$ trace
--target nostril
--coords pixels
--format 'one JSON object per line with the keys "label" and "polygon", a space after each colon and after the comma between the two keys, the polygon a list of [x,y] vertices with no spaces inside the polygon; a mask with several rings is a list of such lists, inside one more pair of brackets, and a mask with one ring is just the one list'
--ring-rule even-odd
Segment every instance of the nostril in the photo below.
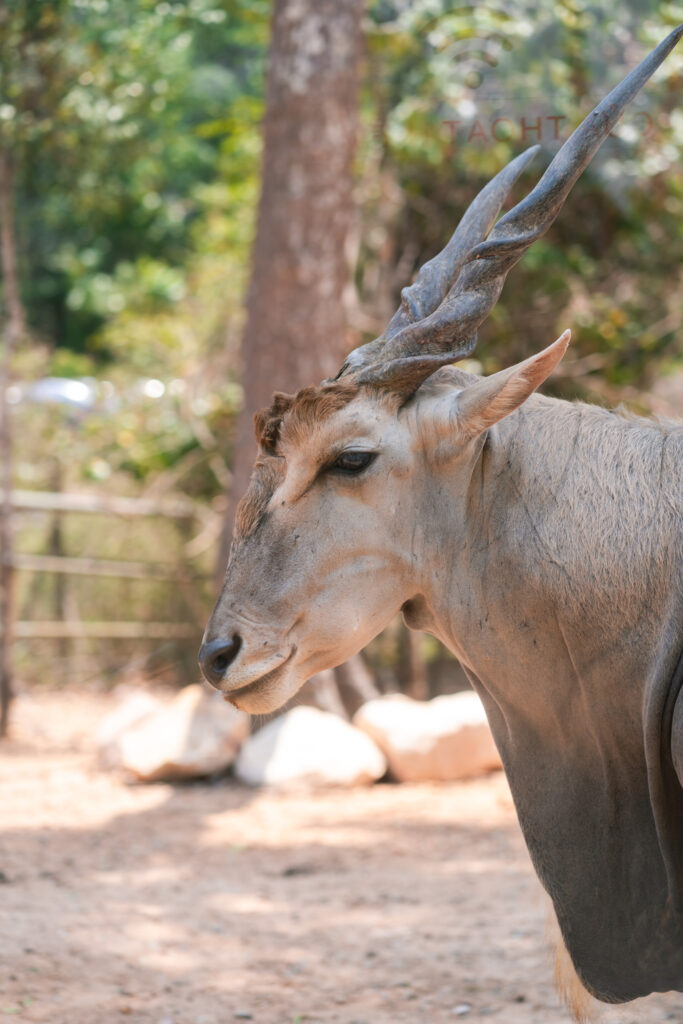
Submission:
{"label": "nostril", "polygon": [[214,656],[212,660],[212,669],[216,672],[223,674],[235,658],[241,646],[241,638],[235,634],[230,642],[218,651]]}
{"label": "nostril", "polygon": [[229,640],[219,639],[203,645],[199,653],[199,663],[202,671],[207,680],[214,686],[219,686],[227,670],[236,657],[242,645],[242,639],[237,633]]}

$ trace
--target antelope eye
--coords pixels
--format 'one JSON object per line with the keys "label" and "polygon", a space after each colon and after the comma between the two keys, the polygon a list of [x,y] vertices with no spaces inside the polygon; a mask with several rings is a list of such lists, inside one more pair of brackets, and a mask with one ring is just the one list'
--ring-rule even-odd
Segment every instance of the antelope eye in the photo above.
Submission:
{"label": "antelope eye", "polygon": [[368,467],[375,457],[376,453],[364,451],[350,451],[342,452],[331,465],[329,468],[349,474],[356,474],[361,472]]}

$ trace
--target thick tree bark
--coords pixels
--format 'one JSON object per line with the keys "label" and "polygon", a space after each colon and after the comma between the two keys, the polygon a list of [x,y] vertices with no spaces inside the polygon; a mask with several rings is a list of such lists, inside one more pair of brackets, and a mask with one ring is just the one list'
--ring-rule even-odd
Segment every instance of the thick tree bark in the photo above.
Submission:
{"label": "thick tree bark", "polygon": [[362,0],[275,0],[267,87],[262,186],[243,346],[244,409],[239,420],[228,518],[220,561],[221,574],[227,560],[235,506],[247,485],[256,450],[253,435],[253,413],[269,401],[274,390],[293,391],[335,373],[347,348],[343,296],[350,279],[344,248],[352,216],[351,171],[358,117],[358,72],[361,50]]}

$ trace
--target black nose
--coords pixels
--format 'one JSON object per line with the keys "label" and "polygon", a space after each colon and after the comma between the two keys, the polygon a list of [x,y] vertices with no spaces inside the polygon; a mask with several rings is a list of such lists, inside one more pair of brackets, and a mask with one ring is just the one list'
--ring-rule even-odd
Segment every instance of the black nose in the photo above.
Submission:
{"label": "black nose", "polygon": [[227,670],[239,652],[242,643],[240,635],[234,634],[231,640],[218,639],[202,645],[199,654],[199,665],[205,677],[213,686],[218,687],[222,681]]}

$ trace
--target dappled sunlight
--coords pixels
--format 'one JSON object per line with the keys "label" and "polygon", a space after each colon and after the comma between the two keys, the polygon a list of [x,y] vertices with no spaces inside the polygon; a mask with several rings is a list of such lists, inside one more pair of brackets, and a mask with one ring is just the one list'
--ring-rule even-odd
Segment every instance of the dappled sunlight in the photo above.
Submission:
{"label": "dappled sunlight", "polygon": [[458,788],[459,818],[455,824],[449,784],[427,783],[399,789],[392,786],[356,789],[354,800],[355,815],[349,816],[346,809],[348,794],[343,790],[331,787],[325,791],[326,801],[311,800],[311,790],[282,789],[277,792],[282,813],[274,814],[271,794],[255,791],[247,813],[241,808],[227,809],[205,819],[202,846],[223,845],[225,830],[233,834],[233,843],[248,843],[249,828],[267,826],[267,833],[261,842],[276,847],[282,845],[284,836],[288,845],[307,845],[324,835],[326,845],[371,845],[393,839],[397,842],[408,827],[419,829],[426,820],[432,828],[442,825],[450,830],[474,823],[479,827],[508,821],[513,802],[503,773],[497,772],[485,779],[462,782]]}
{"label": "dappled sunlight", "polygon": [[[230,781],[179,786],[132,786],[95,769],[90,748],[16,751],[10,744],[0,762],[3,801],[3,933],[0,978],[6,1006],[21,1008],[21,1020],[45,1024],[82,1024],[128,1017],[138,1024],[157,1024],[167,1018],[177,1024],[222,1024],[243,1012],[261,1024],[288,1024],[295,1019],[345,1024],[354,1019],[380,1024],[451,1021],[455,1006],[470,1006],[465,1019],[513,1024],[568,1024],[552,982],[552,958],[545,935],[546,909],[517,825],[505,778],[499,773],[471,782],[285,792],[247,789]],[[604,1024],[658,1024],[683,1017],[683,996],[654,996],[631,1009],[607,1008],[600,1015]]]}
{"label": "dappled sunlight", "polygon": [[166,907],[161,906],[152,910],[135,905],[134,913],[128,905],[123,913],[121,906],[116,907],[104,901],[100,909],[114,926],[105,934],[100,950],[102,954],[123,960],[130,955],[130,949],[135,950],[136,962],[144,968],[159,969],[182,976],[196,969],[199,963],[197,953],[188,941],[187,931],[180,922],[169,921]]}
{"label": "dappled sunlight", "polygon": [[244,894],[217,892],[207,897],[207,906],[212,907],[223,915],[262,915],[280,913],[287,907],[287,901],[277,901],[254,893]]}
{"label": "dappled sunlight", "polygon": [[[132,873],[128,870],[124,871],[111,870],[93,872],[93,880],[96,884],[114,889],[123,884],[132,884],[142,889],[152,891],[154,887],[159,886],[161,890],[170,883],[176,881],[178,876],[178,865],[167,864],[163,866],[139,868]],[[155,905],[150,903],[150,911]]]}

